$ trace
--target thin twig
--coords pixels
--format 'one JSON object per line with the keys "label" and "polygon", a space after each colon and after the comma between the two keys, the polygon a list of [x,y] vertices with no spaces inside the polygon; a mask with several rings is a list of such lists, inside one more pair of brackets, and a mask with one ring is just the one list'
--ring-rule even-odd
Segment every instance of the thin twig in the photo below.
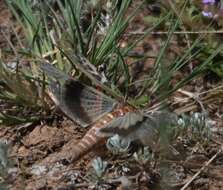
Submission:
{"label": "thin twig", "polygon": [[206,109],[205,109],[203,104],[200,98],[199,97],[199,93],[194,93],[180,89],[177,91],[179,92],[190,97],[191,98],[193,98],[200,106],[202,110],[202,112],[206,113],[207,112]]}
{"label": "thin twig", "polygon": [[[173,34],[179,34],[177,35],[188,34],[222,34],[223,32],[223,30],[219,30],[215,31],[214,30],[210,31],[206,30],[203,30],[199,31],[174,31]],[[142,31],[134,31],[124,34],[124,36],[137,35],[145,35],[146,32]],[[155,32],[150,32],[150,34],[163,35],[169,34],[168,33],[168,31],[153,31]]]}
{"label": "thin twig", "polygon": [[[216,90],[223,90],[223,85],[222,85],[215,87],[209,90],[201,92],[197,94],[199,96],[213,92]],[[187,101],[193,98],[194,97],[188,97],[180,99],[180,102],[181,102],[186,101]],[[179,102],[175,102],[171,105],[174,105],[178,103],[179,103]],[[179,91],[179,92],[183,89],[178,89],[177,92]]]}
{"label": "thin twig", "polygon": [[213,156],[212,157],[207,163],[206,161],[206,164],[196,173],[195,174],[181,189],[179,190],[185,190],[196,178],[197,177],[201,174],[201,172],[215,159],[221,152],[222,154],[223,147],[223,145],[220,150]]}

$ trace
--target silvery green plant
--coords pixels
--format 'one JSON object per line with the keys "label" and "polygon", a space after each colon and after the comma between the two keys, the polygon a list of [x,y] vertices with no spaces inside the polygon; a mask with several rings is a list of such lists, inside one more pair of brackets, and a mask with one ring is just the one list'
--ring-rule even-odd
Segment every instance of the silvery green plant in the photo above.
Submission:
{"label": "silvery green plant", "polygon": [[193,133],[198,134],[200,136],[206,136],[208,138],[210,137],[211,133],[210,134],[211,123],[209,118],[207,114],[205,113],[200,113],[197,112],[193,113],[191,118],[190,121],[193,131]]}
{"label": "silvery green plant", "polygon": [[5,142],[1,141],[0,142],[0,172],[1,172],[0,174],[2,174],[6,171],[8,166],[9,166],[8,151],[8,146]]}
{"label": "silvery green plant", "polygon": [[92,161],[92,166],[94,170],[96,175],[98,178],[99,179],[101,179],[103,176],[105,174],[108,163],[105,161],[104,161],[99,157],[98,157]]}
{"label": "silvery green plant", "polygon": [[127,153],[129,149],[130,143],[130,142],[124,140],[118,135],[114,135],[114,136],[109,138],[107,141],[106,146],[110,152],[111,151],[114,154]]}
{"label": "silvery green plant", "polygon": [[190,116],[182,115],[182,116],[178,121],[179,126],[182,130],[186,131],[191,130],[189,131],[191,132],[186,134],[191,134],[191,138],[195,138],[195,139],[199,138],[204,139],[209,139],[211,135],[211,128],[213,123],[211,119],[209,118],[207,113],[203,113],[195,112]]}
{"label": "silvery green plant", "polygon": [[0,139],[0,190],[4,190],[8,189],[7,186],[6,177],[8,176],[8,172],[11,164],[11,161],[8,156],[8,152],[9,146],[5,140]]}

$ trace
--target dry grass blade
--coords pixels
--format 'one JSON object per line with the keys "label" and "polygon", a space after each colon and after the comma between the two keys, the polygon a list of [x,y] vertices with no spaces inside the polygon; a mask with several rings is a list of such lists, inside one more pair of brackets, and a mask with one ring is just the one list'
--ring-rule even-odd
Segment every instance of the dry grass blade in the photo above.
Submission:
{"label": "dry grass blade", "polygon": [[218,152],[216,154],[211,157],[212,158],[208,160],[210,161],[206,162],[206,163],[192,178],[179,190],[186,190],[187,186],[188,188],[190,184],[200,175],[203,170],[211,164],[211,162],[213,162],[217,157],[221,152],[222,154],[223,149],[223,145]]}

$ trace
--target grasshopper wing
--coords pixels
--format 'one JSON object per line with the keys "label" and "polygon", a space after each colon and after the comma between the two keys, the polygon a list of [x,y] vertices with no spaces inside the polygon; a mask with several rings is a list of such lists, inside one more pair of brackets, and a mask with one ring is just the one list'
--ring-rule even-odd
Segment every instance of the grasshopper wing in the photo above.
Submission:
{"label": "grasshopper wing", "polygon": [[83,84],[61,71],[56,68],[50,64],[42,64],[41,68],[47,75],[49,79],[50,83],[49,88],[51,97],[58,107],[71,119],[84,127],[94,122],[106,113],[111,112],[116,104],[114,100],[102,93],[88,86]]}
{"label": "grasshopper wing", "polygon": [[142,113],[138,112],[130,112],[121,117],[119,117],[115,119],[106,126],[99,131],[99,135],[110,136],[117,134],[123,138],[124,140],[131,141],[138,140],[142,142],[142,144],[147,145],[151,145],[151,144],[158,136],[167,125],[169,126],[172,125],[176,125],[177,123],[176,115],[171,113],[163,112],[154,112],[153,114],[149,115],[143,115]]}

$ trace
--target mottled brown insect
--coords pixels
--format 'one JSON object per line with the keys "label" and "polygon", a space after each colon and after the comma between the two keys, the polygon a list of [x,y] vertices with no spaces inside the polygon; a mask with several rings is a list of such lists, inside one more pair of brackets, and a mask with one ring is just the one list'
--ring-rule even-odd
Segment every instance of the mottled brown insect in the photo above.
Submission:
{"label": "mottled brown insect", "polygon": [[144,144],[148,145],[153,137],[157,135],[157,130],[161,123],[157,121],[160,117],[163,123],[166,123],[175,120],[175,115],[169,115],[157,113],[150,116],[146,115],[142,111],[134,109],[134,108],[128,105],[124,105],[120,104],[115,100],[98,91],[93,88],[83,84],[49,64],[43,64],[41,67],[44,72],[48,75],[50,82],[49,88],[50,96],[60,109],[70,118],[77,123],[85,127],[90,125],[90,129],[85,135],[77,144],[73,149],[68,160],[71,162],[76,160],[89,151],[96,145],[107,137],[117,134],[129,141],[139,140]]}

